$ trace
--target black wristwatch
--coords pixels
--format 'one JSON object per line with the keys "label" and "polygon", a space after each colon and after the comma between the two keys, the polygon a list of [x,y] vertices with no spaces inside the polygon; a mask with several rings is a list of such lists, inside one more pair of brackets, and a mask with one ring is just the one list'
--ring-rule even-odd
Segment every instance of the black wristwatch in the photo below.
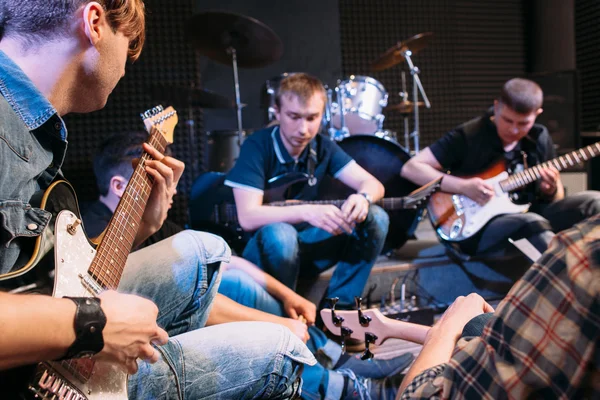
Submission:
{"label": "black wristwatch", "polygon": [[76,304],[77,308],[74,321],[74,326],[76,338],[72,345],[71,345],[62,359],[90,357],[101,351],[104,347],[104,343],[102,331],[106,324],[106,317],[101,307],[101,302],[99,298],[91,297],[69,297],[65,296],[64,298],[70,299]]}
{"label": "black wristwatch", "polygon": [[373,199],[372,199],[371,195],[365,192],[363,192],[357,193],[362,196],[367,200],[369,204],[371,204],[373,203]]}

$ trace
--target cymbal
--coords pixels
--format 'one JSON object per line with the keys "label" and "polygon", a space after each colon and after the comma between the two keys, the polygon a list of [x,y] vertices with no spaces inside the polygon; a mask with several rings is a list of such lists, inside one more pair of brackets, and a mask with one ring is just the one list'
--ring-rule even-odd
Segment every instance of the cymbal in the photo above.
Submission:
{"label": "cymbal", "polygon": [[[413,112],[415,103],[411,101],[406,100],[396,104],[389,105],[384,109],[387,110],[398,112],[402,114],[408,114],[412,112]],[[425,103],[420,101],[418,102],[417,103],[417,107],[424,107]]]}
{"label": "cymbal", "polygon": [[404,52],[409,49],[414,54],[415,54],[427,46],[433,34],[432,32],[424,32],[416,35],[404,41],[398,42],[387,50],[387,51],[377,58],[371,65],[371,69],[374,71],[381,71],[403,62],[405,61]]}
{"label": "cymbal", "polygon": [[155,84],[148,87],[148,94],[154,99],[167,101],[179,106],[192,106],[204,108],[236,108],[235,102],[217,93],[203,89],[193,87],[177,86],[165,84]]}
{"label": "cymbal", "polygon": [[231,66],[232,60],[230,48],[235,48],[238,66],[244,68],[254,68],[263,67],[279,60],[283,52],[283,43],[273,30],[258,20],[245,16],[228,12],[214,11],[209,11],[196,14],[187,21],[184,28],[184,33],[195,49],[204,55],[217,62]]}

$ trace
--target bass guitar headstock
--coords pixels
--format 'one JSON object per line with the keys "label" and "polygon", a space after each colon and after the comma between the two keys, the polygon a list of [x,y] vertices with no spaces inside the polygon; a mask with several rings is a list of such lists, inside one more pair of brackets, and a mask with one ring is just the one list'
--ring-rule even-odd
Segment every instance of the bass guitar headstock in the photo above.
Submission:
{"label": "bass guitar headstock", "polygon": [[422,344],[429,329],[427,326],[390,319],[382,314],[379,310],[374,308],[363,310],[359,307],[363,299],[356,297],[356,310],[335,310],[335,306],[339,298],[328,299],[332,305],[332,308],[325,308],[320,311],[321,318],[326,328],[333,334],[342,338],[342,349],[345,350],[345,341],[350,338],[365,341],[366,349],[361,358],[366,359],[372,358],[373,354],[369,349],[370,344],[380,345],[390,338],[396,338],[410,341]]}

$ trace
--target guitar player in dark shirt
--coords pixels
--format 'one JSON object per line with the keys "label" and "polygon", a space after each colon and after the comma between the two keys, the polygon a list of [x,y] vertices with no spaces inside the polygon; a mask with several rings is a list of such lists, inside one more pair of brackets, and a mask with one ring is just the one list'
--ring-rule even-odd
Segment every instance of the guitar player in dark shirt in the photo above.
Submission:
{"label": "guitar player in dark shirt", "polygon": [[[584,219],[600,212],[600,192],[586,191],[566,196],[557,168],[549,166],[526,170],[556,157],[553,142],[546,128],[534,122],[542,111],[543,91],[534,81],[516,78],[506,82],[494,104],[493,110],[450,131],[440,139],[407,162],[401,172],[402,176],[418,184],[443,175],[442,191],[462,195],[482,206],[496,201],[503,193],[488,180],[495,165],[501,165],[510,175],[525,171],[522,175],[527,182],[518,182],[517,186],[525,186],[520,190],[512,192],[511,197],[515,203],[530,203],[529,212],[511,213],[495,216],[476,233],[457,243],[463,252],[474,254],[501,249],[508,245],[507,238],[517,239],[526,238],[541,252],[545,251],[553,232],[563,230]],[[593,152],[576,153],[583,159],[597,155],[595,148]],[[492,206],[498,211],[504,203],[500,202]],[[441,171],[450,171],[450,176]],[[455,231],[460,231],[457,224]]]}
{"label": "guitar player in dark shirt", "polygon": [[[326,297],[340,297],[338,307],[351,307],[354,303],[354,296],[361,296],[371,269],[382,248],[389,226],[389,216],[378,206],[371,203],[384,197],[384,187],[378,180],[361,167],[328,138],[318,135],[326,101],[326,94],[321,81],[309,75],[301,73],[290,76],[282,81],[276,97],[276,114],[279,125],[256,132],[245,141],[236,164],[227,177],[225,184],[233,188],[239,221],[244,231],[256,231],[244,250],[243,257],[256,264],[290,288],[295,289],[299,276],[312,277],[337,264],[326,293]],[[287,173],[303,174],[306,179],[289,187],[284,199],[317,200],[319,186],[325,175],[333,176],[355,190],[340,208],[333,205],[304,204],[285,207],[269,207],[265,203],[274,199],[265,199],[266,191],[276,178]]]}

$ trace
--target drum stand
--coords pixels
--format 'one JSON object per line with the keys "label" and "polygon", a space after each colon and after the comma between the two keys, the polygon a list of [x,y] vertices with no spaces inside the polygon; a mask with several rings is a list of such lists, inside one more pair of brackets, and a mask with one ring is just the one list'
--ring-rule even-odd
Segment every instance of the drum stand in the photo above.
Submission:
{"label": "drum stand", "polygon": [[[409,66],[413,81],[414,123],[414,130],[410,135],[414,140],[414,150],[415,154],[419,152],[419,119],[418,102],[419,90],[423,98],[426,108],[432,107],[423,88],[423,87],[419,77],[420,69],[414,65],[411,59],[412,51],[406,49],[402,54]],[[409,141],[405,139],[406,149],[410,154]],[[405,118],[405,130],[408,125]]]}
{"label": "drum stand", "polygon": [[237,116],[238,142],[240,149],[244,138],[244,132],[242,126],[242,107],[240,94],[239,83],[238,69],[237,62],[237,55],[236,50],[233,46],[227,47],[227,53],[231,55],[234,75],[234,80],[235,96]]}
{"label": "drum stand", "polygon": [[335,89],[337,102],[338,104],[340,115],[340,123],[341,127],[338,131],[333,125],[333,115],[331,111],[332,107],[332,90],[330,89],[327,90],[327,103],[325,113],[327,119],[328,117],[328,126],[329,124],[328,132],[331,140],[340,141],[350,136],[349,130],[346,126],[345,121],[345,90],[339,87],[339,84]]}

